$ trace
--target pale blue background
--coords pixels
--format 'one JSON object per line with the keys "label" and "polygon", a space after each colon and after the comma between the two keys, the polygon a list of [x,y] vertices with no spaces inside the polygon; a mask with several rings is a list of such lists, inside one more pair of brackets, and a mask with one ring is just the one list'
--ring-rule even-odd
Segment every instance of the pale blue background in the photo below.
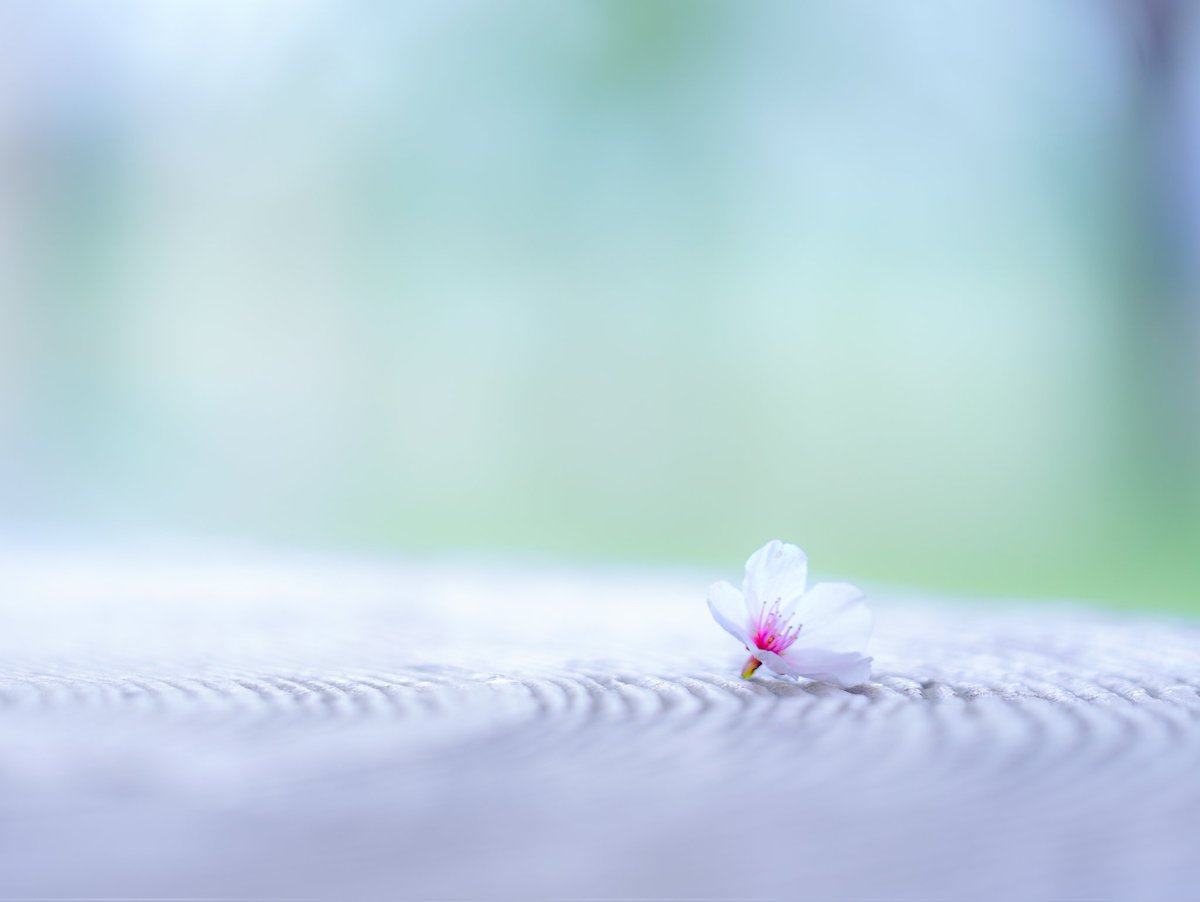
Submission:
{"label": "pale blue background", "polygon": [[100,533],[194,533],[400,552],[461,549],[577,560],[697,563],[729,569],[773,535],[804,543],[818,572],[973,594],[1064,596],[1200,611],[1200,333],[1195,270],[1200,51],[1195,10],[1179,3],[1165,27],[1132,4],[998,0],[975,3],[520,2],[516,3],[130,2],[0,2],[0,523]]}

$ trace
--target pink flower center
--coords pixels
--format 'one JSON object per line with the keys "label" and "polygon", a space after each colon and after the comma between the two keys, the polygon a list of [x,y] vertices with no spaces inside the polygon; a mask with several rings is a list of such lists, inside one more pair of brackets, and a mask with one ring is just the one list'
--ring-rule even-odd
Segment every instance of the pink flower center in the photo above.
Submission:
{"label": "pink flower center", "polygon": [[769,609],[765,601],[759,614],[755,621],[752,639],[754,645],[759,649],[781,654],[793,644],[802,627],[799,623],[793,624],[781,614],[780,605],[781,599],[777,598]]}

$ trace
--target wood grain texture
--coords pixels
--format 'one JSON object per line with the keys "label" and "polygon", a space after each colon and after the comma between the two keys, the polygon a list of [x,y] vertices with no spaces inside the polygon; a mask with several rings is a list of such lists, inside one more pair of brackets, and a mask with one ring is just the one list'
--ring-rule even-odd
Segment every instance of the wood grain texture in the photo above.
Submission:
{"label": "wood grain texture", "polygon": [[71,550],[13,546],[0,559],[0,897],[245,897],[422,898],[1195,899],[1200,878],[1200,629],[1193,623],[1109,614],[1073,606],[952,604],[873,592],[877,620],[873,682],[852,691],[737,675],[741,651],[709,618],[703,602],[707,581],[736,573],[586,572],[445,563],[435,566],[241,552]]}

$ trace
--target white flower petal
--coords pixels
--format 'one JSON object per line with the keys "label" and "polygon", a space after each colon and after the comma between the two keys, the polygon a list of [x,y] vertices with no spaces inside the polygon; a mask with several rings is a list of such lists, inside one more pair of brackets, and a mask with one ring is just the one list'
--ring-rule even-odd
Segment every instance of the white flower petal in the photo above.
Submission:
{"label": "white flower petal", "polygon": [[719,625],[745,645],[749,644],[748,633],[748,619],[742,593],[729,583],[722,581],[711,585],[708,590],[707,603],[713,617]]}
{"label": "white flower petal", "polygon": [[830,662],[820,671],[811,670],[811,666],[805,666],[806,674],[809,678],[847,689],[856,687],[868,681],[871,673],[872,658],[860,655],[847,654],[842,660],[835,662]]}
{"label": "white flower petal", "polygon": [[872,628],[872,616],[865,602],[864,593],[855,586],[845,583],[820,583],[814,586],[797,601],[790,616],[802,626],[792,648],[799,649],[823,649],[836,652],[865,652]]}
{"label": "white flower petal", "polygon": [[785,604],[804,594],[807,575],[807,556],[800,547],[773,540],[752,555],[746,562],[744,590],[746,604],[754,616],[760,608],[765,602],[768,606],[778,599]]}
{"label": "white flower petal", "polygon": [[752,652],[766,667],[782,675],[812,679],[845,688],[851,688],[869,680],[872,658],[853,652],[835,652],[813,649],[796,650],[794,646],[782,656],[760,649]]}

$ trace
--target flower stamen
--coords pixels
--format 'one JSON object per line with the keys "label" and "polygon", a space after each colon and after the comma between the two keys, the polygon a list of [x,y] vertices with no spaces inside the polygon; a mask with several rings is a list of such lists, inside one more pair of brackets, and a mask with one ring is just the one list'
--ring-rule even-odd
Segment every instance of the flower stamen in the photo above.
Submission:
{"label": "flower stamen", "polygon": [[776,598],[769,609],[763,601],[759,615],[754,624],[755,628],[752,640],[755,647],[781,655],[794,643],[803,624],[792,624],[789,617],[784,616],[781,609],[781,598]]}

